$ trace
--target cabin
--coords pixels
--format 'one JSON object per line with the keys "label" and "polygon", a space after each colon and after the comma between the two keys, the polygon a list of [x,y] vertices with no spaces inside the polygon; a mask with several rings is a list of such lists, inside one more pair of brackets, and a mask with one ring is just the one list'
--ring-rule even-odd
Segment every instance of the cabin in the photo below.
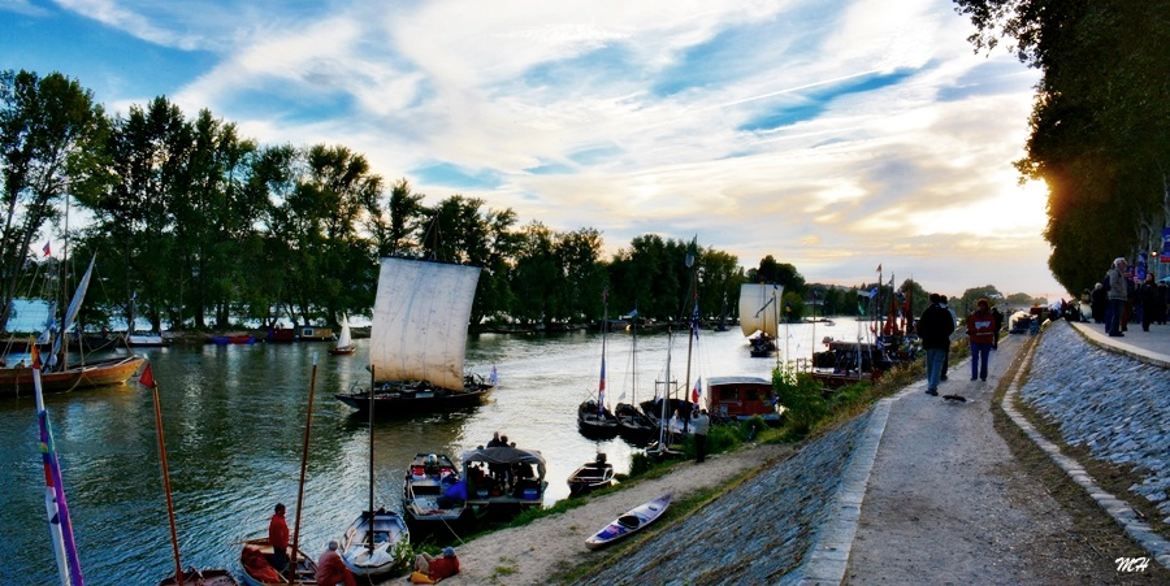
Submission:
{"label": "cabin", "polygon": [[334,334],[331,328],[319,327],[305,326],[300,328],[299,337],[302,341],[315,341],[334,340]]}
{"label": "cabin", "polygon": [[763,378],[744,376],[730,376],[726,377],[712,377],[708,382],[709,389],[707,410],[715,419],[728,419],[745,420],[758,416],[770,425],[780,424],[780,411],[771,382]]}

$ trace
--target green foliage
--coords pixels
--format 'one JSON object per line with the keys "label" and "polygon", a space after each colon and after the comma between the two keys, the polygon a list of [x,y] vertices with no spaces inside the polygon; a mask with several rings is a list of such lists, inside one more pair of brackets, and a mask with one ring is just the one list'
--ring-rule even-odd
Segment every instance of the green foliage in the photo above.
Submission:
{"label": "green foliage", "polygon": [[787,423],[799,432],[809,432],[828,412],[828,406],[823,397],[821,384],[808,373],[795,373],[789,370],[778,369],[773,371],[772,383],[781,404],[785,409],[784,416]]}

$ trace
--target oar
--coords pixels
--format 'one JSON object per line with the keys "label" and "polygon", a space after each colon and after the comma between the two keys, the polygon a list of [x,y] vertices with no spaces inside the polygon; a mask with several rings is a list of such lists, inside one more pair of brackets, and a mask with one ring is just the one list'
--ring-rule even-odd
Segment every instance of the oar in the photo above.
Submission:
{"label": "oar", "polygon": [[313,402],[315,390],[315,383],[318,366],[318,353],[313,353],[313,362],[309,392],[300,476],[298,491],[297,508],[294,526],[293,545],[288,572],[291,582],[296,582],[297,557],[299,550],[299,537],[302,507],[311,427]]}

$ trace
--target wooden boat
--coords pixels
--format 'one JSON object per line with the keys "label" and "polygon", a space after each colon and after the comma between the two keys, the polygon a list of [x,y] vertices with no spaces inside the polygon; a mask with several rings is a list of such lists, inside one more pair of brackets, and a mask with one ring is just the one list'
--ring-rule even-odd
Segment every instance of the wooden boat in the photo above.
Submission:
{"label": "wooden boat", "polygon": [[669,493],[634,508],[620,516],[604,528],[586,540],[586,546],[591,550],[603,547],[628,536],[640,530],[656,520],[666,511],[672,500],[672,494]]}
{"label": "wooden boat", "polygon": [[255,343],[255,337],[245,332],[241,333],[240,332],[209,336],[208,340],[212,343],[218,345],[241,345],[245,344],[250,345]]}
{"label": "wooden boat", "polygon": [[617,484],[612,464],[607,463],[605,453],[598,453],[594,461],[586,463],[573,472],[567,480],[570,490],[570,496],[580,496],[601,488],[605,488]]}
{"label": "wooden boat", "polygon": [[[51,393],[125,384],[141,367],[146,360],[140,356],[133,355],[88,362],[59,371],[51,372],[42,372],[41,377],[44,392]],[[0,396],[7,395],[25,396],[33,392],[32,368],[27,367],[0,368]]]}
{"label": "wooden boat", "polygon": [[738,376],[711,377],[708,382],[709,388],[706,408],[716,420],[746,420],[758,416],[770,425],[779,425],[781,418],[773,387],[770,381],[760,377]]}
{"label": "wooden boat", "polygon": [[780,285],[746,283],[741,285],[739,303],[740,325],[744,336],[748,337],[751,357],[769,357],[778,350],[775,341],[778,336],[779,310],[783,289]]}
{"label": "wooden boat", "polygon": [[265,338],[266,343],[292,343],[296,341],[296,329],[292,328],[283,328],[278,326],[269,329]]}
{"label": "wooden boat", "polygon": [[466,334],[480,269],[475,267],[399,258],[382,258],[370,338],[369,351],[372,386],[366,390],[335,395],[339,400],[361,411],[372,409],[378,415],[406,415],[423,412],[458,410],[477,406],[493,387],[478,376],[465,376],[463,370],[466,346]]}
{"label": "wooden boat", "polygon": [[489,515],[499,518],[507,518],[529,508],[539,508],[542,504],[544,492],[547,487],[545,461],[539,451],[505,447],[490,447],[465,452],[462,456],[463,477],[468,480],[468,507],[479,516]]}
{"label": "wooden boat", "polygon": [[606,408],[591,399],[583,402],[579,405],[577,416],[578,431],[584,436],[593,439],[606,439],[614,437],[619,433],[618,419]]}
{"label": "wooden boat", "polygon": [[[277,574],[270,564],[269,560],[274,550],[268,538],[259,538],[245,541],[241,554],[242,575],[244,584],[248,586],[278,586],[294,583],[288,579],[287,574]],[[297,554],[295,574],[295,583],[307,586],[316,586],[316,563],[303,551],[298,549]]]}
{"label": "wooden boat", "polygon": [[373,535],[371,540],[370,511],[364,511],[348,528],[340,541],[340,554],[345,565],[357,576],[383,576],[395,570],[395,550],[400,543],[409,542],[409,531],[405,522],[399,514],[381,509],[373,512]]}
{"label": "wooden boat", "polygon": [[615,409],[615,416],[618,421],[618,432],[624,440],[634,445],[642,445],[652,440],[658,430],[653,420],[640,411],[633,404],[619,403]]}
{"label": "wooden boat", "polygon": [[[184,586],[238,586],[239,583],[231,572],[226,570],[200,570],[193,567],[184,570],[182,582]],[[179,582],[175,578],[175,576],[171,576],[159,582],[159,586],[178,586]]]}
{"label": "wooden boat", "polygon": [[162,347],[170,345],[170,341],[166,339],[159,333],[129,333],[126,337],[126,342],[129,347]]}
{"label": "wooden boat", "polygon": [[441,533],[443,529],[454,526],[465,520],[466,502],[456,503],[442,498],[446,487],[460,480],[460,475],[457,468],[446,454],[428,454],[418,453],[413,459],[405,474],[402,505],[406,522],[412,530],[426,533],[435,532]]}
{"label": "wooden boat", "polygon": [[343,315],[342,319],[341,332],[334,347],[329,350],[330,355],[348,355],[353,354],[356,350],[356,346],[353,342],[350,328],[347,317]]}

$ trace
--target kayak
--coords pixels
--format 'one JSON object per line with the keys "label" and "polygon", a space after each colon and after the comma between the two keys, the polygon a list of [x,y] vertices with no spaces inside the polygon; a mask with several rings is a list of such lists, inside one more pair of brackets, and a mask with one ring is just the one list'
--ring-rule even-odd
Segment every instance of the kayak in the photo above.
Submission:
{"label": "kayak", "polygon": [[628,511],[586,540],[586,546],[590,549],[597,549],[610,544],[634,533],[658,519],[669,506],[672,500],[672,494],[668,493],[662,496],[643,504]]}

